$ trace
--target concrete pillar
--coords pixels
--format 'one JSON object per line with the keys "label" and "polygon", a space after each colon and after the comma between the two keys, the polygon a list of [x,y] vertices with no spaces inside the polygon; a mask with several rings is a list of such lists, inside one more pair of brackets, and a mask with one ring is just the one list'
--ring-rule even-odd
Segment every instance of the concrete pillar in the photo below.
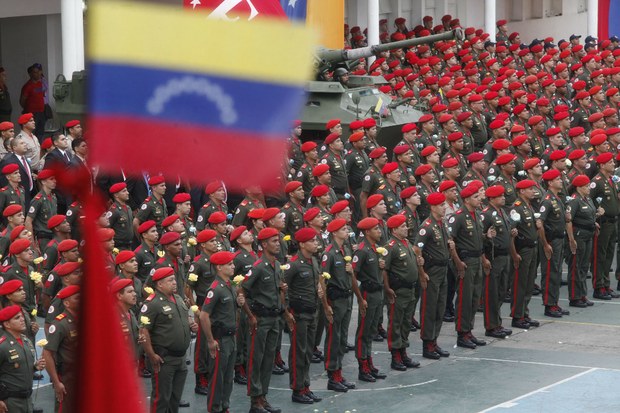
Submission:
{"label": "concrete pillar", "polygon": [[[380,43],[379,36],[379,0],[368,0],[368,33],[367,37],[368,45],[377,45]],[[368,61],[368,67],[374,60],[374,56],[372,56],[367,59]]]}
{"label": "concrete pillar", "polygon": [[485,32],[489,33],[489,40],[495,42],[496,30],[496,0],[485,0],[485,7],[484,11],[485,15]]}
{"label": "concrete pillar", "polygon": [[598,37],[598,0],[588,0],[587,5],[587,34],[594,37]]}
{"label": "concrete pillar", "polygon": [[67,79],[71,79],[73,71],[83,70],[85,66],[84,49],[83,0],[62,0],[61,5],[62,44],[63,66],[63,73]]}

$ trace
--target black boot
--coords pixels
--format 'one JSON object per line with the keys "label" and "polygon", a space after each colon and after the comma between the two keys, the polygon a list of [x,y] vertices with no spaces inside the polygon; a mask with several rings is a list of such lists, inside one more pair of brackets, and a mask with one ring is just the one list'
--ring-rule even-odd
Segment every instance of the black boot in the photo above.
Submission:
{"label": "black boot", "polygon": [[376,380],[372,375],[369,368],[367,359],[362,359],[358,360],[359,365],[359,369],[358,378],[359,380],[367,382],[372,382],[370,383],[376,382]]}
{"label": "black boot", "polygon": [[390,367],[394,370],[401,371],[406,371],[407,369],[403,362],[400,350],[398,349],[394,349],[391,351],[392,355],[391,363]]}

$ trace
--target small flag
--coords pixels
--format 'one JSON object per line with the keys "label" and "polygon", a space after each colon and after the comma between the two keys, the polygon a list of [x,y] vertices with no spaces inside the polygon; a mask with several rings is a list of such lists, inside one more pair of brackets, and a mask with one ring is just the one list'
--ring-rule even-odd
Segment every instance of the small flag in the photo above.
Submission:
{"label": "small flag", "polygon": [[[306,28],[272,19],[258,19],[251,22],[239,21],[232,23],[216,19],[206,19],[203,13],[190,13],[173,7],[136,3],[106,2],[94,3],[90,11],[90,96],[89,143],[94,162],[104,170],[113,170],[122,166],[126,173],[140,174],[145,170],[197,180],[225,179],[229,188],[238,190],[254,183],[272,188],[279,173],[291,120],[298,117],[304,100],[303,85],[310,78],[312,37]],[[113,31],[109,22],[115,22]]]}
{"label": "small flag", "polygon": [[221,18],[227,20],[236,20],[247,16],[248,21],[258,17],[274,17],[287,18],[280,4],[279,0],[184,0],[184,7],[196,10],[211,10],[211,17]]}
{"label": "small flag", "polygon": [[383,104],[383,99],[381,98],[379,98],[375,107],[374,110],[375,113],[381,113],[382,106]]}

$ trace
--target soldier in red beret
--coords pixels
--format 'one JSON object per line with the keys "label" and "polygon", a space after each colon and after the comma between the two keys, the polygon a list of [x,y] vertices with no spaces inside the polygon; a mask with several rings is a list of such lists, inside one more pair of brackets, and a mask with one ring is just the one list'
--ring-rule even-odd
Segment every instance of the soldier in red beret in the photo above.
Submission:
{"label": "soldier in red beret", "polygon": [[312,188],[316,185],[316,181],[312,173],[312,171],[317,164],[319,159],[317,147],[316,143],[312,141],[309,141],[302,144],[301,148],[304,158],[295,176],[295,179],[301,182],[306,196],[308,196]]}
{"label": "soldier in red beret", "polygon": [[38,243],[41,250],[43,250],[48,242],[52,239],[53,235],[51,231],[47,228],[47,222],[52,216],[57,214],[57,199],[54,191],[56,187],[56,178],[51,170],[42,170],[37,177],[41,185],[41,191],[32,199],[25,222],[26,228],[33,233]]}
{"label": "soldier in red beret", "polygon": [[363,179],[362,187],[360,197],[360,206],[362,217],[366,217],[367,210],[366,205],[368,197],[376,193],[381,186],[386,184],[382,173],[381,172],[388,160],[385,148],[379,147],[372,151],[369,155],[371,162],[371,167],[367,170]]}
{"label": "soldier in red beret", "polygon": [[168,267],[173,269],[177,283],[179,294],[183,296],[188,306],[195,304],[192,292],[187,284],[188,270],[188,265],[183,258],[182,254],[183,250],[183,242],[179,233],[174,231],[165,233],[160,237],[159,242],[163,249],[163,254],[157,261],[154,268],[155,270]]}
{"label": "soldier in red beret", "polygon": [[211,214],[218,211],[222,212],[228,216],[228,207],[226,203],[226,190],[222,181],[217,180],[209,182],[205,188],[205,193],[208,195],[209,199],[201,208],[196,218],[196,231],[200,231],[204,229],[208,222],[208,220]]}
{"label": "soldier in red beret", "polygon": [[8,184],[0,189],[0,207],[3,211],[8,205],[20,205],[24,209],[26,208],[25,201],[26,200],[24,188],[21,183],[22,178],[19,165],[15,163],[7,164],[2,168],[2,173],[6,178]]}
{"label": "soldier in red beret", "polygon": [[248,217],[248,213],[252,210],[258,208],[265,208],[264,195],[261,188],[257,186],[252,186],[245,189],[245,197],[238,206],[234,214],[231,224],[235,226],[245,225],[249,227],[250,223]]}
{"label": "soldier in red beret", "polygon": [[135,239],[135,229],[133,225],[133,212],[128,204],[129,198],[129,192],[125,182],[113,184],[109,190],[113,203],[111,204],[107,214],[110,224],[110,228],[114,229],[115,233],[115,246],[121,250],[130,249]]}
{"label": "soldier in red beret", "polygon": [[162,233],[161,223],[167,217],[168,213],[166,203],[164,197],[166,190],[166,185],[164,176],[160,175],[156,176],[151,176],[148,181],[148,184],[150,188],[151,196],[146,198],[140,207],[133,221],[134,228],[136,233],[139,226],[146,221],[151,220],[155,221],[159,233]]}
{"label": "soldier in red beret", "polygon": [[[285,224],[284,233],[289,235],[294,234],[303,227],[303,216],[305,209],[303,206],[305,195],[302,182],[298,181],[291,181],[285,185],[285,192],[288,196],[288,202],[283,206],[281,210],[284,214]],[[295,242],[291,242],[289,250],[289,254],[294,254],[297,250],[297,245]]]}
{"label": "soldier in red beret", "polygon": [[77,287],[80,283],[82,275],[82,271],[81,264],[77,262],[66,262],[56,266],[54,270],[58,280],[60,280],[59,286],[59,293],[54,296],[50,302],[49,307],[45,315],[45,321],[44,328],[47,334],[49,333],[49,329],[56,317],[64,311],[63,299],[59,297],[60,291],[70,286]]}
{"label": "soldier in red beret", "polygon": [[175,194],[172,200],[175,205],[175,210],[174,214],[178,215],[179,219],[183,225],[185,238],[188,239],[196,236],[197,230],[191,217],[190,218],[191,208],[191,194],[183,192],[178,192],[180,193]]}

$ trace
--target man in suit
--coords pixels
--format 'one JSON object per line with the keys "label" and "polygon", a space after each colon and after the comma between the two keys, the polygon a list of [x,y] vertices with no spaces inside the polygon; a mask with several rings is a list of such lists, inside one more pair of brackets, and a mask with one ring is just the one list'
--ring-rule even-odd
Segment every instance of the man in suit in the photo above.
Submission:
{"label": "man in suit", "polygon": [[95,176],[93,176],[93,171],[90,166],[87,162],[88,154],[88,146],[86,142],[83,138],[76,138],[71,142],[71,146],[74,154],[71,160],[70,167],[78,171],[82,169],[86,171],[90,177],[91,191],[93,190],[93,187]]}
{"label": "man in suit", "polygon": [[129,203],[131,209],[135,211],[139,208],[147,197],[150,196],[150,189],[148,185],[148,181],[149,177],[148,173],[144,172],[141,176],[128,176],[126,181],[127,183],[127,188],[130,194],[130,198]]}
{"label": "man in suit", "polygon": [[[45,160],[44,169],[49,169],[60,168],[66,170],[71,168],[73,155],[71,153],[69,149],[70,144],[68,138],[60,131],[56,131],[52,136],[52,140],[54,148],[46,155]],[[58,213],[62,214],[66,213],[68,207],[71,203],[70,197],[66,194],[57,190],[56,192],[58,205]]]}
{"label": "man in suit", "polygon": [[[6,155],[0,164],[0,169],[5,166],[11,164],[18,164],[21,177],[21,183],[25,190],[24,196],[25,208],[26,212],[29,208],[30,202],[33,192],[36,188],[34,183],[36,176],[30,168],[30,165],[26,157],[27,149],[26,143],[23,138],[16,136],[11,142],[11,148],[13,152]],[[4,186],[8,185],[8,181],[4,175],[0,175],[0,186]]]}

